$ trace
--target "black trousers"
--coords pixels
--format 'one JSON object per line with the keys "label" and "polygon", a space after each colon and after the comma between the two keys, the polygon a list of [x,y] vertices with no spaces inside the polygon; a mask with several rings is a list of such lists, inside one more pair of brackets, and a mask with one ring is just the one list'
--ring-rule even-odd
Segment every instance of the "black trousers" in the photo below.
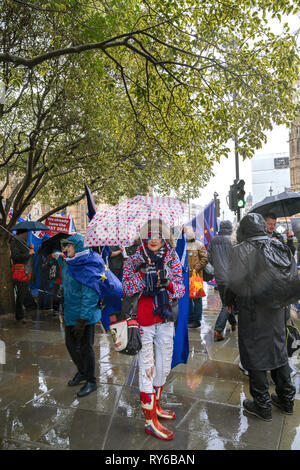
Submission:
{"label": "black trousers", "polygon": [[[267,371],[249,370],[249,378],[250,392],[257,407],[263,409],[271,409],[271,400],[269,392],[269,383],[267,377]],[[296,390],[291,381],[289,365],[287,364],[277,369],[271,370],[271,376],[275,384],[275,391],[282,404],[288,407],[292,405],[294,400]]]}
{"label": "black trousers", "polygon": [[84,376],[87,381],[90,382],[96,383],[95,370],[95,356],[93,347],[94,343],[95,325],[87,325],[84,330],[84,334],[80,340],[75,340],[72,334],[73,326],[65,326],[65,340],[66,346],[71,357],[77,368],[79,373]]}
{"label": "black trousers", "polygon": [[29,309],[34,309],[38,306],[37,305],[30,291],[28,282],[22,282],[14,279],[13,283],[16,290],[15,312],[16,320],[22,320],[24,317],[24,306]]}

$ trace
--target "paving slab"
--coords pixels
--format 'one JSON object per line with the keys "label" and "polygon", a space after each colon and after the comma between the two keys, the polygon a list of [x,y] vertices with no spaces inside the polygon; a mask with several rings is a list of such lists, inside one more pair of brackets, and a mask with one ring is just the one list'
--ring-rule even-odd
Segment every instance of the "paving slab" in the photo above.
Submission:
{"label": "paving slab", "polygon": [[[97,391],[87,397],[79,399],[76,394],[79,387],[69,387],[66,382],[75,374],[75,368],[65,348],[63,327],[58,318],[48,311],[25,313],[29,321],[24,325],[16,323],[12,315],[0,315],[0,339],[6,343],[6,364],[0,365],[0,449],[5,450],[153,450],[159,451],[186,450],[300,450],[300,355],[293,358],[294,369],[299,373],[292,379],[296,389],[295,410],[293,416],[284,416],[278,408],[273,408],[273,420],[269,424],[247,414],[242,408],[244,398],[250,398],[248,378],[239,367],[238,334],[227,328],[224,341],[215,343],[213,335],[214,325],[220,309],[219,294],[210,286],[203,301],[204,310],[201,328],[189,329],[189,340],[190,352],[187,364],[180,364],[171,370],[161,399],[162,407],[176,411],[176,420],[166,423],[175,432],[173,441],[161,441],[144,433],[144,420],[139,401],[137,358],[120,354],[115,351],[109,334],[104,333],[100,324],[96,326],[95,345]],[[294,312],[293,320],[300,327],[300,320]],[[275,389],[269,377],[271,393]]]}

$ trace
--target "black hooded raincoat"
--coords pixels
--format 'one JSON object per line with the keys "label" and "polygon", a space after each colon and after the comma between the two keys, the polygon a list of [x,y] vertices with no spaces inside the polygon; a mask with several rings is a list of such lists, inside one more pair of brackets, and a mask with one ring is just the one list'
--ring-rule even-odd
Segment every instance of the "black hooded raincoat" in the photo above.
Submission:
{"label": "black hooded raincoat", "polygon": [[264,218],[259,214],[252,213],[244,217],[241,221],[238,233],[238,241],[244,240],[232,248],[230,255],[228,285],[225,296],[225,304],[231,307],[235,301],[238,312],[238,338],[241,363],[246,370],[273,370],[285,365],[288,361],[286,341],[285,309],[277,303],[270,304],[270,299],[266,302],[265,288],[266,280],[266,273],[262,270],[260,261],[261,257],[261,245],[269,242],[266,232]]}

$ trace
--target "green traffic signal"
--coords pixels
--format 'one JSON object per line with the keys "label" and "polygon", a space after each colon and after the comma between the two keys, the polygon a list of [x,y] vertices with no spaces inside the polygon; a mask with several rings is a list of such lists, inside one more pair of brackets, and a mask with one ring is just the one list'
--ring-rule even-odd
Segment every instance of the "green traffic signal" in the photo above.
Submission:
{"label": "green traffic signal", "polygon": [[246,201],[242,199],[240,200],[238,200],[237,203],[238,208],[244,208],[246,204]]}
{"label": "green traffic signal", "polygon": [[245,189],[244,191],[245,181],[243,180],[234,180],[234,182],[230,187],[228,204],[230,209],[231,210],[235,212],[239,209],[240,209],[244,208],[246,204],[245,197]]}
{"label": "green traffic signal", "polygon": [[245,192],[244,188],[245,184],[245,181],[243,180],[239,180],[237,181],[236,182],[236,186],[237,204],[237,208],[240,209],[245,207],[246,203],[245,198],[244,200]]}

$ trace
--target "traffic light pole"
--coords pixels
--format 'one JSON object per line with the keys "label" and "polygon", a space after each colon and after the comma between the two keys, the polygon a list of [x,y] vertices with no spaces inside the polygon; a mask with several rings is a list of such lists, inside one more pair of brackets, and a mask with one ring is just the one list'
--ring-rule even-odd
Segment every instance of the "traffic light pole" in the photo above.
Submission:
{"label": "traffic light pole", "polygon": [[[238,146],[238,141],[237,136],[234,137],[235,149],[235,158],[236,176],[236,181],[239,181],[239,161]],[[241,217],[241,213],[240,208],[237,208],[237,212],[236,210],[237,216],[237,222],[239,222]]]}

